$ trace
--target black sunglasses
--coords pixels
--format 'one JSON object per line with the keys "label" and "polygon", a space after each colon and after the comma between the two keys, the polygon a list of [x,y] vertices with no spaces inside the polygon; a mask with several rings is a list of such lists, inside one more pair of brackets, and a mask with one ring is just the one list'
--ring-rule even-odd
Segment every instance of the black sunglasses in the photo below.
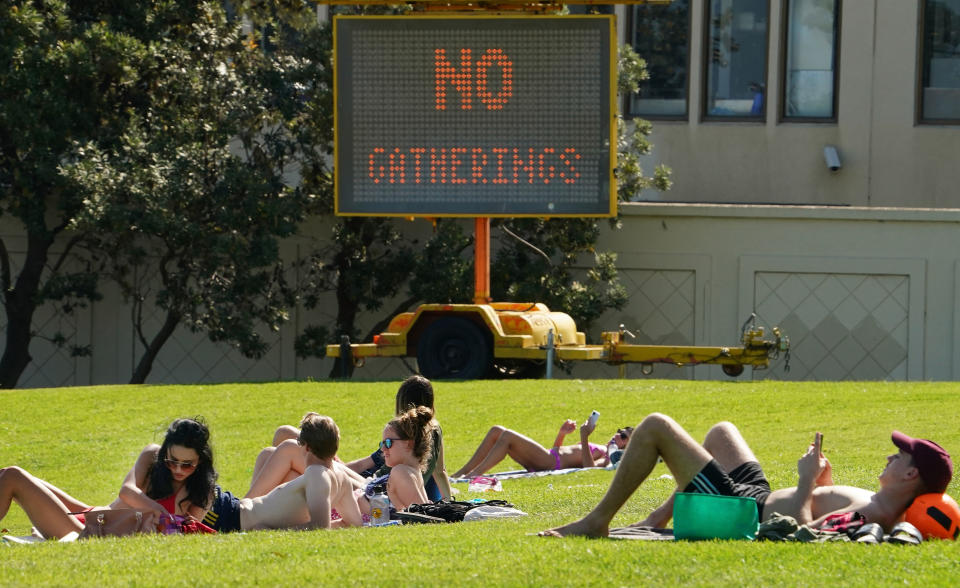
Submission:
{"label": "black sunglasses", "polygon": [[385,438],[387,439],[382,440],[379,445],[381,449],[390,449],[393,445],[395,441],[399,441],[404,439]]}

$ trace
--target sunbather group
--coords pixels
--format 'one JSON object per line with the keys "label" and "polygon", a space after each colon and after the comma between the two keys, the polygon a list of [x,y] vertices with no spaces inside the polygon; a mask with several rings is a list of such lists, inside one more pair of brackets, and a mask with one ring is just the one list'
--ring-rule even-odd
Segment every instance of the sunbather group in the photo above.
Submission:
{"label": "sunbather group", "polygon": [[[241,499],[218,487],[208,429],[201,419],[178,419],[170,425],[161,445],[147,445],[124,480],[118,496],[107,508],[135,508],[157,521],[164,514],[190,517],[220,532],[266,529],[307,529],[362,525],[371,508],[367,493],[383,488],[395,509],[429,501],[425,476],[436,498],[450,497],[450,486],[444,469],[441,427],[434,418],[432,384],[426,379],[416,375],[403,382],[397,395],[397,415],[385,425],[378,450],[371,456],[346,465],[336,457],[341,433],[332,418],[311,412],[302,419],[299,428],[281,426],[274,435],[275,445],[263,450],[256,460],[249,492]],[[0,469],[0,520],[5,516],[14,500],[22,507],[39,533],[48,538],[59,538],[84,529],[85,515],[93,508],[58,488],[16,466]],[[390,472],[370,482],[358,472],[369,465],[369,473]]]}
{"label": "sunbather group", "polygon": [[[442,431],[434,416],[433,385],[422,376],[412,376],[402,383],[396,397],[396,416],[385,425],[378,449],[369,456],[345,464],[337,458],[341,433],[332,418],[310,412],[302,420],[299,427],[283,426],[275,431],[273,444],[257,456],[249,491],[240,499],[219,488],[207,428],[200,419],[178,419],[171,424],[161,445],[148,445],[139,455],[110,508],[136,508],[155,518],[167,514],[191,517],[221,532],[263,529],[310,529],[361,525],[372,509],[370,499],[374,492],[385,491],[394,509],[451,497],[451,486],[445,470]],[[891,439],[899,451],[889,456],[877,492],[832,484],[832,466],[821,451],[819,434],[798,462],[798,486],[773,491],[749,446],[735,426],[725,421],[711,428],[701,446],[669,416],[652,413],[635,428],[620,428],[607,445],[625,451],[607,493],[593,510],[580,520],[542,533],[554,536],[606,536],[612,518],[662,458],[682,491],[756,498],[760,521],[776,513],[793,516],[799,523],[828,529],[857,519],[891,529],[917,495],[945,491],[952,477],[952,460],[938,444],[894,431]],[[469,461],[453,475],[466,478],[484,473],[508,456],[531,471],[608,465],[608,449],[588,442],[596,423],[588,421],[580,426],[580,444],[563,446],[563,438],[577,429],[575,421],[563,422],[551,451],[516,431],[493,426]],[[43,536],[59,538],[84,529],[84,513],[93,508],[16,466],[0,469],[0,520],[16,500]],[[673,497],[636,525],[662,528],[671,520]]]}

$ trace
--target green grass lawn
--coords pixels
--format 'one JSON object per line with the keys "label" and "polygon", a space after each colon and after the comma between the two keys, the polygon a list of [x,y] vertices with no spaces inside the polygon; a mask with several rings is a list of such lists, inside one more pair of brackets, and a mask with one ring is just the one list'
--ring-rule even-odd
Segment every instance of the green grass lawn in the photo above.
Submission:
{"label": "green grass lawn", "polygon": [[[502,492],[484,497],[507,499],[530,516],[508,521],[304,532],[259,532],[240,535],[123,538],[78,543],[0,546],[0,586],[92,584],[124,585],[319,584],[422,585],[795,585],[826,584],[952,586],[960,579],[960,546],[952,542],[928,542],[918,548],[845,544],[808,545],[732,542],[683,543],[537,538],[532,533],[576,518],[599,501],[613,474],[605,470],[504,482]],[[796,483],[796,462],[817,429],[824,433],[824,450],[834,465],[834,482],[873,488],[892,448],[890,430],[934,439],[960,457],[960,385],[952,383],[785,383],[686,382],[642,380],[572,381],[437,383],[437,416],[443,426],[448,472],[462,466],[491,424],[513,427],[548,445],[564,418],[585,419],[593,408],[601,412],[595,441],[604,443],[619,426],[634,425],[652,410],[672,415],[698,438],[717,420],[733,420],[751,443],[775,488]],[[241,495],[247,490],[255,456],[281,422],[294,424],[310,409],[333,417],[342,428],[341,457],[347,460],[372,452],[391,413],[397,383],[322,383],[198,386],[129,386],[0,391],[0,466],[18,465],[94,505],[112,501],[125,474],[144,445],[161,441],[166,425],[176,417],[203,415],[211,427],[221,486]],[[673,489],[662,464],[627,504],[614,525],[638,521]],[[30,522],[16,505],[0,523],[14,534],[29,534]],[[471,498],[464,484],[457,484],[461,498]],[[954,481],[949,492],[960,498],[960,486]],[[518,469],[509,459],[499,469]]]}

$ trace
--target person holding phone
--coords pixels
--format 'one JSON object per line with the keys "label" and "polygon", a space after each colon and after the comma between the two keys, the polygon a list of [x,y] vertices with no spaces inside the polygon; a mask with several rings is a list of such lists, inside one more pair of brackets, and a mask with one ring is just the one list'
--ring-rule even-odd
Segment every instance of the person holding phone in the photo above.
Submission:
{"label": "person holding phone", "polygon": [[[534,440],[518,432],[498,425],[490,429],[473,455],[467,463],[451,476],[455,478],[470,478],[481,475],[491,469],[508,456],[529,471],[545,471],[579,467],[603,467],[609,463],[608,448],[588,441],[595,429],[597,420],[593,415],[579,427],[580,435],[580,444],[563,445],[564,437],[577,430],[577,422],[568,418],[560,427],[551,449],[546,448]],[[608,443],[613,444],[621,449],[627,446],[633,427],[625,427],[618,430]]]}
{"label": "person holding phone", "polygon": [[[794,487],[772,490],[758,461],[737,428],[732,423],[722,422],[711,428],[701,446],[675,421],[665,414],[655,413],[646,417],[635,429],[608,491],[597,506],[578,521],[540,533],[549,536],[608,536],[610,522],[626,501],[651,473],[659,458],[663,459],[681,490],[687,492],[751,497],[756,498],[760,521],[764,521],[774,513],[794,517],[799,524],[834,531],[853,524],[879,523],[888,533],[919,494],[945,492],[952,478],[953,468],[951,457],[942,447],[930,440],[913,438],[898,431],[892,432],[891,439],[898,451],[887,457],[887,465],[878,477],[880,489],[876,491],[832,484],[832,465],[822,452],[823,437],[819,432],[798,461],[798,483]],[[639,524],[662,528],[672,517],[672,497]]]}

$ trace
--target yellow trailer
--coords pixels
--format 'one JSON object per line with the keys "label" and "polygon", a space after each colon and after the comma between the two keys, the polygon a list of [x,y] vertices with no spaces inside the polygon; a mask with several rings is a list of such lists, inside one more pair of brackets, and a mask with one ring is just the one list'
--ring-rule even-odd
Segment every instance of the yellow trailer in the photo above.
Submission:
{"label": "yellow trailer", "polygon": [[416,357],[420,373],[431,379],[472,379],[488,377],[540,377],[557,361],[601,361],[613,365],[640,363],[644,374],[649,374],[656,363],[684,366],[719,364],[728,376],[739,376],[748,365],[756,369],[768,368],[771,359],[789,352],[789,339],[775,327],[768,339],[763,328],[748,320],[743,329],[739,346],[692,346],[638,345],[625,342],[629,332],[625,329],[602,333],[602,345],[586,344],[585,333],[577,331],[573,318],[564,313],[551,311],[542,303],[500,303],[484,304],[423,304],[413,312],[402,313],[393,318],[386,331],[374,336],[372,343],[353,344],[348,341],[327,347],[327,356],[348,358],[358,368],[370,357]]}

